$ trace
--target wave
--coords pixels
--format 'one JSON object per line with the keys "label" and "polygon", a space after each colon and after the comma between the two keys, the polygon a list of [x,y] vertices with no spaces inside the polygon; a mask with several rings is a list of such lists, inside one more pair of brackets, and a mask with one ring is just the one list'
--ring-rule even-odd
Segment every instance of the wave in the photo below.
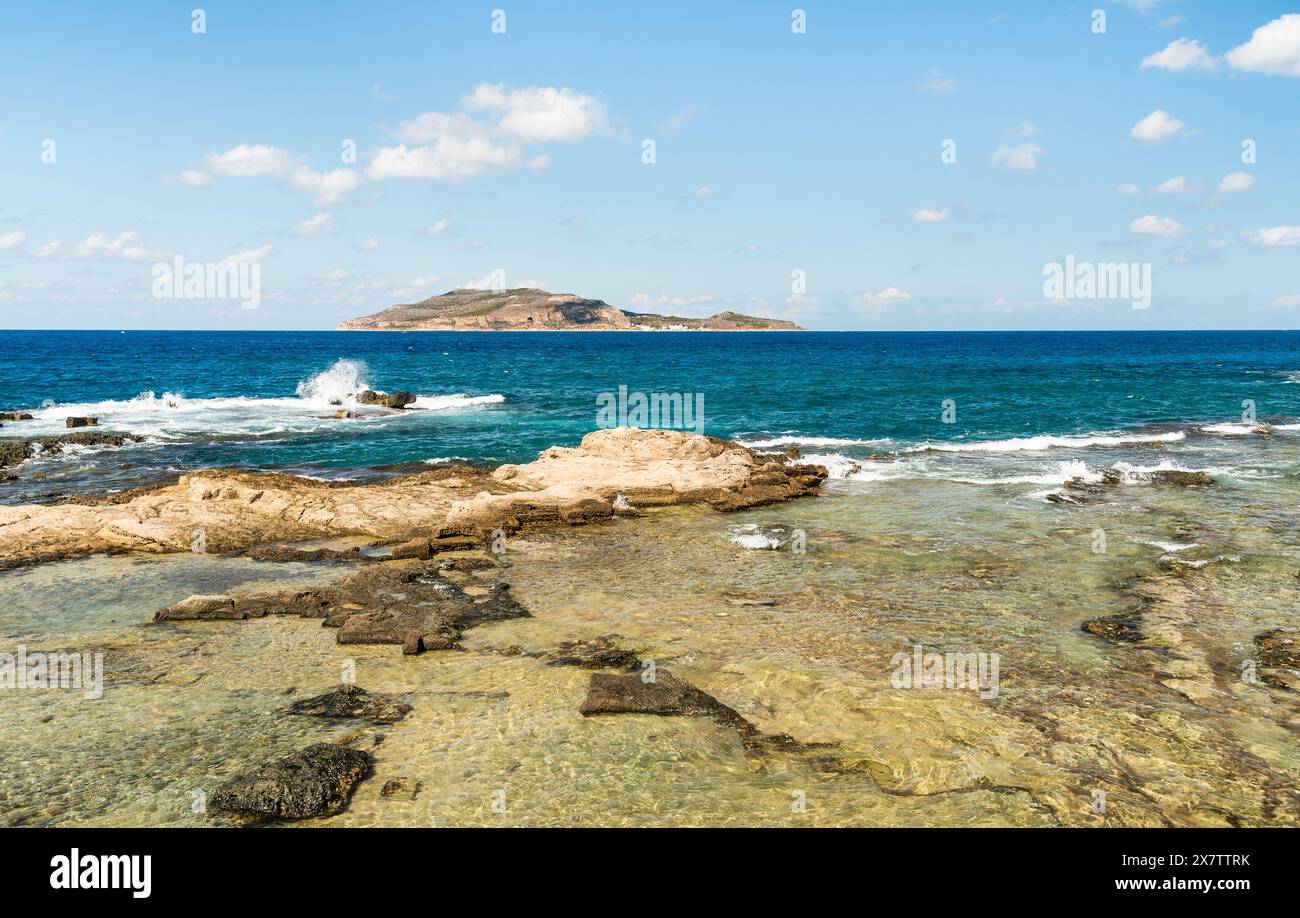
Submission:
{"label": "wave", "polygon": [[1186,433],[1182,431],[1172,431],[1168,433],[1120,435],[1096,434],[1076,435],[1040,435],[1029,437],[964,443],[954,442],[930,442],[908,448],[908,452],[999,452],[1046,451],[1055,448],[1081,448],[1174,443],[1186,439]]}
{"label": "wave", "polygon": [[792,435],[784,435],[771,438],[752,440],[737,439],[738,443],[743,446],[756,449],[781,447],[789,445],[822,447],[837,446],[870,445],[892,442],[891,438],[865,439],[856,439],[825,437],[812,437]]}
{"label": "wave", "polygon": [[[332,430],[346,431],[359,424],[408,422],[429,412],[476,409],[505,402],[503,394],[470,395],[465,393],[417,395],[412,407],[401,411],[371,409],[356,403],[356,395],[369,388],[366,365],[358,361],[339,360],[323,371],[298,382],[293,396],[223,396],[190,398],[181,393],[145,391],[130,399],[112,399],[47,406],[29,411],[34,419],[22,423],[23,435],[46,436],[67,432],[65,419],[72,416],[98,417],[100,430],[135,434],[166,440],[187,440],[199,437],[245,436],[259,437]],[[335,419],[336,411],[357,409],[358,418]]]}

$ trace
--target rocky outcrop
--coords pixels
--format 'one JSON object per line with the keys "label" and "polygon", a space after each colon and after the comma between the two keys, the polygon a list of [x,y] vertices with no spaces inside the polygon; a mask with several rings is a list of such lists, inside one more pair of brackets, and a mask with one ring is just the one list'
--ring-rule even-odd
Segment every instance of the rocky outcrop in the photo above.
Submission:
{"label": "rocky outcrop", "polygon": [[414,541],[401,552],[423,557],[422,539],[434,549],[490,539],[497,529],[510,534],[524,528],[612,519],[619,494],[638,508],[694,503],[729,512],[813,494],[827,474],[824,468],[809,465],[785,466],[779,458],[760,455],[736,444],[687,432],[617,428],[588,433],[578,447],[551,447],[530,464],[501,466],[493,472],[463,467],[425,472],[371,483],[324,482],[281,474],[226,470],[201,471],[184,475],[173,485],[142,489],[120,500],[41,505],[0,505],[0,565],[7,566],[92,552],[189,552],[195,530],[203,531],[209,552],[243,551],[261,545],[361,536],[396,545]]}
{"label": "rocky outcrop", "polygon": [[195,595],[156,612],[154,622],[237,620],[274,615],[292,615],[324,619],[325,626],[337,628],[336,641],[341,644],[401,644],[404,654],[413,655],[427,651],[457,649],[463,631],[484,622],[529,617],[529,611],[511,597],[506,584],[497,584],[474,596],[443,576],[438,562],[401,562],[370,565],[330,585],[314,589],[249,595]]}
{"label": "rocky outcrop", "polygon": [[290,704],[285,711],[290,714],[332,718],[356,718],[380,725],[396,723],[411,711],[411,707],[386,695],[369,692],[355,685],[344,684],[329,692]]}
{"label": "rocky outcrop", "polygon": [[298,819],[335,814],[345,807],[354,788],[370,772],[370,758],[365,752],[322,742],[231,778],[215,790],[208,802],[208,812],[229,813],[251,819]]}
{"label": "rocky outcrop", "polygon": [[94,426],[98,426],[98,418],[94,417],[70,417],[66,418],[65,423],[67,428],[77,428]]}
{"label": "rocky outcrop", "polygon": [[29,413],[13,411],[0,412],[0,421],[17,421],[32,420],[33,416]]}
{"label": "rocky outcrop", "polygon": [[487,290],[459,288],[412,304],[396,305],[373,315],[347,320],[338,326],[339,330],[644,330],[745,331],[800,330],[793,322],[750,316],[728,311],[704,319],[628,312],[599,300],[587,299],[571,294],[556,294],[534,288]]}
{"label": "rocky outcrop", "polygon": [[68,445],[103,447],[117,447],[129,443],[142,441],[144,437],[129,434],[125,435],[86,432],[14,441],[0,441],[0,468],[16,466],[22,462],[37,456],[53,456],[61,454]]}
{"label": "rocky outcrop", "polygon": [[416,398],[412,393],[405,391],[398,391],[390,394],[371,390],[365,390],[356,395],[357,404],[379,406],[394,409],[401,409],[415,402]]}

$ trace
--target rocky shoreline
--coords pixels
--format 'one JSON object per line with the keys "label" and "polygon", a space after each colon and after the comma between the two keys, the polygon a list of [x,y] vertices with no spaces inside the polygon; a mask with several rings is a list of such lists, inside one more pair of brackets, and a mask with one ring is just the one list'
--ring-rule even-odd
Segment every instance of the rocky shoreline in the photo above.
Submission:
{"label": "rocky shoreline", "polygon": [[419,558],[472,539],[485,542],[498,530],[505,534],[540,525],[575,525],[634,513],[636,507],[703,504],[728,512],[813,494],[827,474],[820,466],[789,465],[730,442],[679,431],[616,428],[591,432],[578,447],[551,447],[534,462],[489,470],[458,466],[371,483],[325,482],[281,474],[231,470],[205,470],[182,475],[177,483],[79,503],[0,506],[0,567],[13,567],[96,553],[242,552],[267,544],[354,537],[392,546],[394,556]]}

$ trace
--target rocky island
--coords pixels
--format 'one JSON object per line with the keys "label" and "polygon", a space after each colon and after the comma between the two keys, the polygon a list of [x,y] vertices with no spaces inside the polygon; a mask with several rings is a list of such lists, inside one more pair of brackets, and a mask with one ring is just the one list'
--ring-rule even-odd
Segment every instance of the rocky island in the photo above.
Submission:
{"label": "rocky island", "polygon": [[666,331],[794,331],[804,330],[790,321],[769,319],[725,311],[707,318],[696,318],[629,312],[599,300],[582,298],[573,294],[557,294],[534,288],[491,290],[459,288],[412,304],[396,305],[372,315],[346,320],[336,330],[408,331],[439,330],[469,331],[511,330]]}

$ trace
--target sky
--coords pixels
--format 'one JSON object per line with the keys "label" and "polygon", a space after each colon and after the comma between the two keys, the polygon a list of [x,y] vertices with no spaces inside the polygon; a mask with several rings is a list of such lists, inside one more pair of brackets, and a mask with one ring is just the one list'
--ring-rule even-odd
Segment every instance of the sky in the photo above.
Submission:
{"label": "sky", "polygon": [[[604,300],[621,308],[701,317],[730,309],[829,330],[1291,328],[1300,320],[1300,2],[1151,0],[1103,3],[847,0],[615,3],[532,0],[289,3],[137,0],[129,4],[5,2],[0,8],[0,328],[330,329],[342,320],[468,285],[532,286]],[[258,298],[180,296],[156,283],[181,257],[190,266],[257,265]],[[1055,264],[1076,276],[1119,263],[1148,296],[1092,285],[1049,286]]]}

